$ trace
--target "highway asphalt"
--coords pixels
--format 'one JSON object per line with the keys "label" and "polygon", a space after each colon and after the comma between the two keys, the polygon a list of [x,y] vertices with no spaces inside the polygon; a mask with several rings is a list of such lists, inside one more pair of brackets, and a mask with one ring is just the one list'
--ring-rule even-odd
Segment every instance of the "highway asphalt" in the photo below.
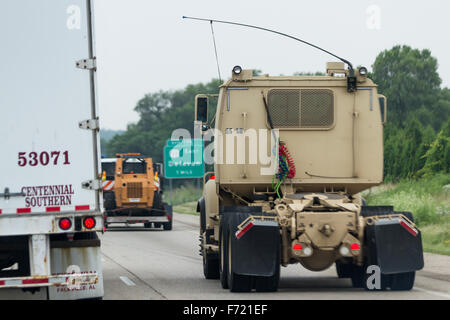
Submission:
{"label": "highway asphalt", "polygon": [[450,299],[450,257],[425,253],[425,268],[416,273],[415,287],[410,291],[391,291],[375,292],[352,288],[350,279],[338,279],[334,266],[322,272],[310,272],[298,264],[282,268],[279,291],[274,293],[235,293],[222,289],[218,280],[204,280],[202,269],[202,260],[199,254],[198,230],[199,218],[195,216],[175,213],[173,230],[145,229],[142,224],[112,226],[100,237],[102,242],[102,258],[105,294],[104,299],[132,300],[185,299],[219,299],[228,300],[251,299],[302,299],[366,299],[370,300],[385,299]]}

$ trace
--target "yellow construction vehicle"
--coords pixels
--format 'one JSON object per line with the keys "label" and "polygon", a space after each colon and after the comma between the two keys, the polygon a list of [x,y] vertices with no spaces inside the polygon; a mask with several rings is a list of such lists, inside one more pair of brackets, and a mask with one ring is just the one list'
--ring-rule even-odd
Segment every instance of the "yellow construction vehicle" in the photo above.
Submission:
{"label": "yellow construction vehicle", "polygon": [[102,159],[102,184],[105,214],[105,227],[113,223],[123,223],[127,224],[142,223],[148,228],[153,225],[157,228],[163,226],[164,230],[172,230],[172,207],[163,201],[162,182],[159,177],[162,173],[162,164],[157,163],[153,163],[152,158],[142,156],[140,153],[118,153],[116,158]]}

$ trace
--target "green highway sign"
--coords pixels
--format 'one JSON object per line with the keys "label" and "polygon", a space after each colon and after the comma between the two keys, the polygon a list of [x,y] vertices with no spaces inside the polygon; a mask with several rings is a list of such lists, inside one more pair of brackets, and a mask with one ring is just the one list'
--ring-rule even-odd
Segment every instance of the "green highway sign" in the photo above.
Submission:
{"label": "green highway sign", "polygon": [[203,158],[204,142],[200,139],[185,139],[183,140],[168,140],[167,144],[164,148],[164,173],[165,178],[173,179],[174,178],[203,178],[205,169]]}

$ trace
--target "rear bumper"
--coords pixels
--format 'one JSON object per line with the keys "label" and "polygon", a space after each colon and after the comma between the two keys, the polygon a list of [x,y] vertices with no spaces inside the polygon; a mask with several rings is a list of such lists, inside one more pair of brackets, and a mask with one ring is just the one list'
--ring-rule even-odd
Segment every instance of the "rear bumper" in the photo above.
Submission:
{"label": "rear bumper", "polygon": [[167,215],[163,216],[108,216],[105,218],[105,222],[109,224],[112,223],[161,223],[165,223],[170,221]]}
{"label": "rear bumper", "polygon": [[82,285],[91,284],[96,284],[100,281],[97,273],[92,273],[88,274],[64,274],[45,276],[31,276],[27,277],[5,278],[0,278],[0,289],[5,288],[16,288],[39,287],[43,287],[62,286],[70,288],[76,288]]}

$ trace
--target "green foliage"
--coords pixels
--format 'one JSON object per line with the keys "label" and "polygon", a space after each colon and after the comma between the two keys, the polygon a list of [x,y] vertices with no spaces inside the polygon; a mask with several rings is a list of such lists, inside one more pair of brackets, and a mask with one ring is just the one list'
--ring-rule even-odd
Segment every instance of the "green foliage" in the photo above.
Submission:
{"label": "green foliage", "polygon": [[407,211],[412,212],[415,219],[415,223],[419,226],[422,233],[423,249],[428,252],[450,255],[450,174],[438,174],[418,180],[405,179],[396,184],[385,184],[362,193],[367,201],[368,205],[393,205],[396,211]]}
{"label": "green foliage", "polygon": [[197,201],[191,201],[193,202],[189,202],[181,204],[175,205],[173,208],[174,212],[178,213],[195,215],[199,215],[196,210],[197,208]]}
{"label": "green foliage", "polygon": [[443,218],[447,219],[450,215],[450,174],[438,174],[431,177],[422,179],[417,181],[409,179],[405,179],[394,185],[385,185],[374,188],[363,195],[366,198],[368,205],[393,205],[396,211],[408,211],[413,213],[416,223],[421,226],[440,222]]}
{"label": "green foliage", "polygon": [[440,220],[439,223],[425,226],[421,228],[422,236],[423,247],[424,251],[440,254],[450,255],[450,215]]}
{"label": "green foliage", "polygon": [[450,119],[449,119],[438,134],[436,138],[432,143],[430,147],[426,153],[422,157],[426,161],[423,168],[419,172],[420,175],[427,177],[431,175],[436,172],[444,172],[448,173],[450,170]]}
{"label": "green foliage", "polygon": [[450,116],[450,90],[446,88],[440,89],[441,80],[437,71],[438,62],[428,49],[423,50],[413,49],[408,46],[395,46],[389,50],[385,50],[378,55],[372,67],[373,71],[370,76],[378,86],[378,91],[386,96],[388,100],[388,122],[385,126],[384,133],[384,171],[385,181],[394,181],[405,178],[416,178],[438,172],[448,172],[449,159],[444,157],[448,149],[447,135],[441,132],[436,136]]}
{"label": "green foliage", "polygon": [[[188,183],[177,188],[173,190],[172,195],[172,205],[178,205],[190,202],[197,201],[202,195],[201,189],[197,187],[193,184]],[[164,194],[164,201],[170,202],[170,194],[168,188],[166,188]]]}
{"label": "green foliage", "polygon": [[380,52],[372,66],[373,70],[371,74],[374,81],[378,86],[379,92],[383,93],[388,98],[389,112],[389,121],[396,125],[404,127],[407,122],[412,119],[419,119],[424,126],[433,125],[434,129],[438,130],[443,122],[438,120],[443,116],[439,112],[440,109],[445,109],[446,114],[450,110],[448,106],[439,102],[441,94],[440,89],[441,80],[437,71],[438,64],[436,59],[431,56],[431,52],[427,49],[422,50],[414,49],[408,46],[395,46],[391,49]]}

